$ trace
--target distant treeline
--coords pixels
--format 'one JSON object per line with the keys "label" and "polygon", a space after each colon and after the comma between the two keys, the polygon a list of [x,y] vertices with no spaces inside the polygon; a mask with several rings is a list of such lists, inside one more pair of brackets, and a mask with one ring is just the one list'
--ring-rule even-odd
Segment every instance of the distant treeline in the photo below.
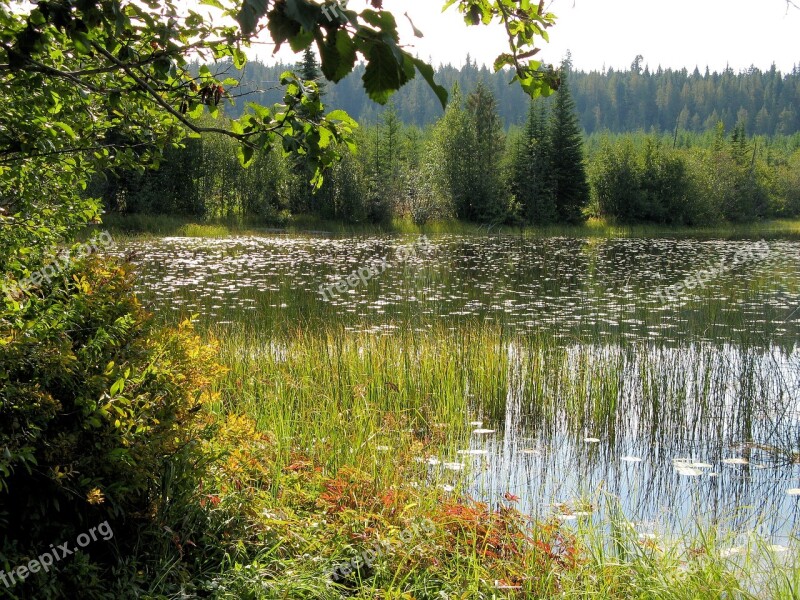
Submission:
{"label": "distant treeline", "polygon": [[[234,140],[217,134],[187,140],[185,149],[169,149],[158,171],[111,173],[91,191],[104,197],[108,210],[119,212],[184,214],[200,218],[247,218],[280,225],[294,215],[309,215],[349,222],[382,222],[394,217],[409,217],[419,224],[434,219],[459,219],[479,223],[533,225],[580,222],[593,215],[620,222],[695,225],[800,216],[800,134],[770,138],[748,136],[744,119],[728,131],[721,121],[702,134],[684,130],[668,133],[593,134],[584,139],[571,91],[573,77],[565,69],[562,88],[553,98],[522,102],[527,115],[523,126],[503,129],[499,103],[490,89],[479,81],[473,89],[462,92],[456,85],[446,113],[432,125],[423,128],[404,124],[395,103],[383,110],[376,123],[357,129],[358,153],[345,152],[343,160],[325,174],[324,185],[314,194],[309,186],[310,172],[300,157],[285,156],[278,150],[260,154],[248,170],[238,166]],[[306,67],[312,77],[316,67],[311,56]]]}
{"label": "distant treeline", "polygon": [[[637,56],[629,69],[624,71],[571,72],[572,91],[580,124],[586,133],[605,131],[614,133],[640,131],[666,132],[678,129],[697,133],[712,130],[719,121],[730,131],[740,122],[748,135],[789,135],[800,131],[800,65],[785,75],[773,67],[765,72],[755,68],[738,73],[730,69],[719,72],[693,70],[651,69]],[[464,67],[440,66],[435,78],[449,90],[456,82],[461,90],[473,90],[480,81],[491,91],[496,100],[498,114],[505,127],[525,124],[528,103],[519,86],[509,84],[511,76],[508,72],[494,73],[485,67],[479,67],[468,57]],[[442,108],[426,83],[417,77],[394,96],[394,103],[401,123],[423,127],[434,123],[443,116]],[[381,109],[366,97],[361,86],[363,66],[357,66],[354,72],[339,84],[327,84],[327,102],[330,106],[343,109],[361,123],[375,123]],[[242,75],[242,89],[233,93],[259,91],[245,98],[270,105],[280,100],[282,92],[277,88],[280,73],[295,66],[286,64],[270,66],[257,62],[247,64]],[[227,109],[230,115],[237,115],[242,109],[240,104]]]}

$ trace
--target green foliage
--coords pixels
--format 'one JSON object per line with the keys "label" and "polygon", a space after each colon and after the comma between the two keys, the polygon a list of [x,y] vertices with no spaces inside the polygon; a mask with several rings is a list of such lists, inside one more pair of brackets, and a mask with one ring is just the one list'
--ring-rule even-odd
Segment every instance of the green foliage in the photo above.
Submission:
{"label": "green foliage", "polygon": [[634,149],[630,142],[619,142],[604,146],[594,157],[591,170],[591,181],[595,202],[600,215],[617,219],[623,222],[636,219],[640,211],[638,206],[641,193],[640,187],[641,183],[639,170]]}
{"label": "green foliage", "polygon": [[516,201],[520,205],[523,219],[526,223],[539,225],[551,223],[557,220],[556,208],[551,177],[550,164],[552,152],[546,126],[547,114],[544,105],[533,100],[530,104],[528,119],[524,130],[517,140],[516,146],[513,150],[512,169],[510,176],[510,186]]}
{"label": "green foliage", "polygon": [[655,139],[647,138],[642,149],[635,147],[631,140],[608,143],[596,154],[592,162],[591,177],[594,201],[600,215],[625,223],[651,222],[660,224],[695,225],[711,221],[715,217],[709,211],[692,178],[686,157],[676,151],[668,150]]}
{"label": "green foliage", "polygon": [[67,597],[71,590],[83,589],[79,597],[101,597],[100,590],[113,588],[111,571],[118,566],[117,560],[131,554],[138,544],[137,527],[151,527],[197,486],[198,464],[191,454],[201,437],[204,406],[211,398],[210,382],[222,371],[214,365],[215,348],[202,344],[187,322],[171,332],[156,329],[132,293],[132,276],[128,268],[91,258],[74,266],[68,273],[31,291],[22,302],[6,298],[0,317],[0,471],[0,565],[7,568],[26,563],[56,542],[74,540],[76,536],[107,520],[116,535],[112,546],[90,548],[92,563],[66,561],[47,574],[33,576],[13,591],[29,598]]}
{"label": "green foliage", "polygon": [[[321,58],[321,70],[330,81],[338,82],[351,71],[360,55],[366,62],[362,77],[364,88],[371,99],[382,104],[388,101],[392,93],[413,79],[418,71],[444,106],[448,100],[446,90],[434,81],[432,68],[403,49],[399,42],[396,20],[392,13],[382,10],[380,1],[371,4],[377,10],[367,9],[359,13],[336,5],[322,5],[306,0],[246,0],[240,10],[226,13],[235,17],[247,36],[257,33],[260,18],[267,16],[269,30],[277,49],[287,42],[295,52],[306,49],[315,42]],[[526,92],[533,95],[545,93],[557,85],[552,72],[535,61],[524,62],[538,51],[535,45],[538,37],[547,40],[546,28],[553,24],[555,17],[543,11],[543,5],[519,4],[510,0],[487,1],[459,0],[459,10],[472,16],[480,4],[481,21],[485,24],[496,22],[505,26],[509,34],[510,53],[498,57],[497,68],[513,63],[517,73],[515,78]],[[444,3],[445,8],[455,4],[456,0]],[[468,19],[467,24],[478,24],[474,19]],[[415,35],[422,34],[415,28]]]}
{"label": "green foliage", "polygon": [[570,65],[567,60],[561,66],[561,86],[555,100],[551,114],[551,120],[548,132],[550,157],[549,164],[549,179],[558,218],[561,222],[576,224],[586,220],[583,211],[589,202],[589,187],[584,163],[582,134],[575,110],[575,105],[567,81]]}
{"label": "green foliage", "polygon": [[[28,102],[8,116],[9,132],[0,142],[9,161],[37,155],[66,154],[117,165],[125,158],[130,165],[146,163],[150,151],[158,152],[183,136],[184,127],[195,133],[208,130],[194,122],[206,109],[215,115],[221,102],[230,97],[224,87],[238,83],[234,80],[219,81],[206,66],[194,77],[188,68],[188,60],[195,56],[231,57],[237,67],[245,64],[241,47],[249,42],[250,31],[244,33],[165,0],[142,6],[122,5],[116,0],[100,0],[73,6],[47,2],[27,13],[9,10],[4,2],[0,15],[7,64],[0,69],[9,96],[35,94],[42,96],[37,102]],[[284,103],[271,109],[251,105],[229,130],[216,130],[242,143],[241,160],[248,164],[255,148],[269,148],[279,139],[287,151],[306,153],[323,169],[337,159],[329,150],[330,141],[343,141],[350,135],[352,123],[347,117],[321,117],[312,124],[302,114],[312,109],[318,99],[297,77],[287,73],[281,78],[285,88]],[[61,132],[55,146],[47,141],[55,131]],[[235,10],[220,3],[223,14],[231,15]]]}
{"label": "green foliage", "polygon": [[466,24],[472,26],[482,24],[486,25],[495,20],[503,22],[508,36],[511,53],[505,53],[498,56],[494,63],[494,71],[499,71],[506,67],[512,67],[515,73],[513,81],[519,82],[522,89],[534,98],[540,94],[547,96],[560,85],[558,74],[553,67],[531,59],[540,51],[535,45],[537,36],[546,41],[550,41],[546,30],[555,23],[555,15],[545,12],[545,4],[543,0],[537,6],[530,2],[518,2],[514,0],[447,0],[445,7],[458,3],[459,11],[463,14]]}
{"label": "green foliage", "polygon": [[435,161],[435,170],[431,173],[435,191],[452,209],[456,217],[469,221],[482,222],[503,222],[508,214],[508,198],[501,176],[500,162],[503,154],[504,137],[492,94],[485,86],[479,85],[462,107],[457,89],[443,118],[436,126],[432,134],[430,150],[432,154],[430,160]]}
{"label": "green foliage", "polygon": [[[237,142],[229,137],[214,133],[207,133],[198,138],[186,139],[183,149],[166,149],[158,170],[145,171],[117,170],[104,173],[102,177],[97,177],[90,187],[90,192],[103,198],[107,211],[133,213],[190,215],[206,219],[217,218],[254,218],[266,223],[275,223],[281,220],[281,215],[289,206],[290,190],[288,182],[292,175],[293,165],[297,160],[276,149],[256,154],[248,168],[243,168],[236,157]],[[310,170],[304,170],[299,186],[310,195]],[[218,119],[220,127],[227,123]]]}
{"label": "green foliage", "polygon": [[590,160],[593,197],[598,214],[627,223],[646,222],[682,225],[693,225],[726,222],[746,222],[771,217],[783,217],[797,214],[791,191],[797,174],[788,161],[758,155],[758,141],[748,140],[740,126],[736,128],[728,141],[721,125],[716,128],[709,148],[668,148],[666,140],[650,136],[629,137],[616,140],[608,139],[592,155]]}

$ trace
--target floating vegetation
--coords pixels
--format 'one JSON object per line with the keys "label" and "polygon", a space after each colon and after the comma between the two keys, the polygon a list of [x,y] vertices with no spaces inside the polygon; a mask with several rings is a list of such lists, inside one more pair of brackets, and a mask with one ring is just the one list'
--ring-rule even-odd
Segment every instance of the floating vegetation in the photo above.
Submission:
{"label": "floating vegetation", "polygon": [[675,468],[676,473],[682,476],[692,477],[696,477],[702,475],[703,471],[697,468],[686,466],[680,466],[676,465]]}
{"label": "floating vegetation", "polygon": [[620,459],[620,460],[624,462],[633,463],[638,463],[642,462],[642,459],[638,457],[630,456],[625,456]]}
{"label": "floating vegetation", "polygon": [[456,471],[460,471],[464,470],[465,466],[463,463],[453,462],[442,462],[442,467],[447,470]]}
{"label": "floating vegetation", "polygon": [[403,322],[421,328],[434,323],[458,325],[486,318],[512,327],[520,333],[544,332],[563,339],[581,339],[590,343],[612,341],[714,342],[770,339],[791,344],[796,342],[800,321],[786,318],[799,304],[800,245],[792,242],[771,241],[769,258],[732,271],[687,294],[680,306],[664,306],[657,296],[657,290],[728,258],[750,242],[694,239],[614,239],[522,238],[513,236],[471,237],[449,236],[431,240],[435,261],[419,256],[402,268],[388,269],[369,283],[321,302],[318,288],[407,245],[412,238],[394,237],[353,238],[273,237],[238,237],[225,239],[173,238],[119,243],[117,252],[135,256],[143,296],[162,311],[197,314],[211,326],[221,321],[243,322],[243,314],[249,327],[266,331],[300,322],[324,324],[334,319],[352,330],[383,334]]}

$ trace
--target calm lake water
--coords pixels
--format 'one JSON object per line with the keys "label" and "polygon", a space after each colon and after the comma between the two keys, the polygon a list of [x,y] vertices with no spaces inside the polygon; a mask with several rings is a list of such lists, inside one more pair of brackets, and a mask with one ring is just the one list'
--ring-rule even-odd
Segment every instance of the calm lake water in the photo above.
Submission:
{"label": "calm lake water", "polygon": [[[473,399],[475,428],[493,431],[473,434],[468,452],[441,460],[458,460],[476,467],[465,471],[470,491],[489,502],[498,502],[506,491],[520,497],[520,508],[541,516],[555,513],[565,520],[581,519],[588,510],[576,498],[607,506],[613,496],[643,536],[694,522],[719,523],[728,531],[760,531],[783,543],[796,531],[800,497],[786,492],[800,486],[800,242],[784,240],[656,239],[599,239],[442,236],[425,241],[414,238],[241,237],[222,240],[177,238],[129,243],[119,247],[140,265],[139,287],[144,299],[161,316],[197,314],[208,325],[246,327],[257,337],[299,326],[312,328],[339,321],[349,330],[388,335],[397,330],[423,330],[431,324],[495,323],[521,335],[548,335],[553,347],[540,352],[509,342],[510,388],[501,409],[483,410],[480,399]],[[561,374],[558,379],[531,382],[531,365],[545,363]],[[556,380],[584,399],[581,406],[559,405]],[[319,290],[370,266],[374,274],[354,284]],[[581,379],[591,372],[615,374],[600,385]],[[664,288],[687,281],[692,289],[668,295]]]}

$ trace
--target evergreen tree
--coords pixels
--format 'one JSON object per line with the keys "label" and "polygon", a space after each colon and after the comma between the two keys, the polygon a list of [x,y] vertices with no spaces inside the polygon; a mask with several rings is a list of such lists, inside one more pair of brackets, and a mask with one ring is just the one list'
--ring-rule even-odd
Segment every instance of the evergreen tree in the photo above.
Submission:
{"label": "evergreen tree", "polygon": [[[314,166],[309,164],[303,155],[298,154],[293,160],[300,179],[295,182],[296,187],[292,201],[293,212],[318,214],[329,218],[335,213],[332,188],[329,181],[325,181],[319,190],[315,190],[308,182],[314,170]],[[321,69],[314,52],[309,46],[304,52],[302,59],[294,68],[305,82],[314,82],[320,97],[325,93],[325,87],[319,79],[321,78]],[[297,113],[313,122],[319,122],[322,116],[321,112],[312,114],[301,106]]]}
{"label": "evergreen tree", "polygon": [[[776,69],[765,71],[751,69],[737,74],[729,70],[723,75],[708,70],[664,69],[650,70],[640,57],[635,58],[628,71],[570,72],[570,88],[583,129],[589,134],[605,130],[616,133],[654,129],[661,132],[674,132],[675,126],[698,133],[711,130],[721,119],[728,131],[732,130],[739,115],[746,115],[747,132],[752,135],[794,134],[800,130],[800,70],[785,75]],[[500,118],[508,125],[524,125],[529,101],[519,87],[506,85],[510,74],[506,71],[490,73],[470,58],[461,70],[448,65],[436,69],[435,78],[451,87],[456,82],[462,90],[473,90],[481,79],[496,96]],[[401,122],[421,126],[432,124],[442,116],[442,110],[435,95],[422,79],[414,79],[392,96]],[[326,104],[344,109],[359,122],[372,122],[381,110],[365,97],[360,86],[365,66],[357,64],[352,75],[335,84],[328,84]],[[254,61],[247,64],[244,84],[266,89],[251,98],[266,105],[281,101],[281,89],[261,83],[277,81],[282,73],[293,65],[264,65]],[[241,114],[242,104],[225,108],[229,117]]]}
{"label": "evergreen tree", "polygon": [[428,176],[435,195],[432,204],[446,207],[459,217],[465,217],[472,192],[471,187],[470,166],[464,157],[474,155],[474,137],[471,132],[469,116],[463,105],[462,97],[458,85],[454,84],[451,97],[444,115],[433,129],[428,161],[430,165]]}
{"label": "evergreen tree", "polygon": [[528,224],[545,224],[553,221],[557,218],[555,200],[553,194],[550,169],[551,151],[546,127],[547,115],[543,101],[531,101],[526,125],[515,153],[511,178],[511,190],[521,207],[523,217]]}
{"label": "evergreen tree", "polygon": [[469,115],[472,153],[464,153],[458,148],[454,149],[468,165],[468,173],[472,192],[459,217],[469,220],[480,222],[496,222],[504,220],[507,215],[507,200],[501,176],[500,162],[503,154],[505,141],[502,124],[497,111],[497,102],[493,93],[480,81],[474,91],[467,99],[467,110]]}
{"label": "evergreen tree", "polygon": [[400,171],[400,160],[402,152],[402,124],[399,118],[394,102],[390,102],[382,114],[380,120],[379,131],[382,143],[379,148],[379,155],[384,166],[383,170],[388,181],[393,187],[399,177]]}
{"label": "evergreen tree", "polygon": [[304,52],[302,60],[296,65],[296,72],[306,81],[314,81],[317,85],[321,98],[326,92],[326,87],[323,81],[321,81],[321,69],[315,53],[310,46]]}
{"label": "evergreen tree", "polygon": [[564,60],[561,69],[561,85],[556,97],[551,115],[549,133],[551,157],[550,164],[552,187],[559,220],[568,223],[579,223],[585,220],[583,210],[589,203],[589,187],[584,163],[582,133],[568,84],[568,77],[570,65],[569,60]]}

